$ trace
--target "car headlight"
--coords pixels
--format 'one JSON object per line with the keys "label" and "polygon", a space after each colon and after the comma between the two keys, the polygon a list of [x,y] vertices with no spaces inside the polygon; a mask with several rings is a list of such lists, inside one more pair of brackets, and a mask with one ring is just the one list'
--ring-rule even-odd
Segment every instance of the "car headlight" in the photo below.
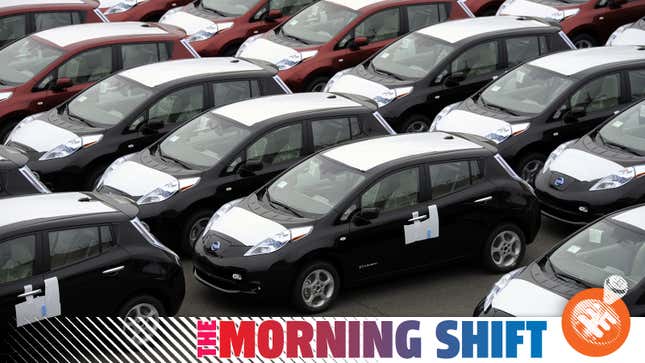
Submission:
{"label": "car headlight", "polygon": [[552,19],[557,21],[561,21],[565,19],[566,18],[576,15],[579,11],[581,9],[577,8],[572,8],[574,9],[568,9],[557,11],[552,14],[547,16],[548,19]]}
{"label": "car headlight", "polygon": [[143,0],[122,0],[122,1],[111,7],[106,10],[104,14],[108,15],[112,14],[121,13],[127,11]]}
{"label": "car headlight", "polygon": [[521,267],[504,275],[494,284],[486,298],[484,304],[483,308],[483,312],[487,312],[492,305],[494,299],[503,289],[507,287],[511,280],[516,277],[524,271],[525,267]]}
{"label": "car headlight", "polygon": [[117,170],[119,166],[120,166],[130,159],[134,154],[131,154],[124,156],[117,159],[113,162],[110,165],[104,172],[98,181],[95,186],[95,190],[99,189],[103,184],[106,178],[116,170]]}
{"label": "car headlight", "polygon": [[221,31],[228,29],[232,27],[234,23],[232,22],[225,22],[223,23],[218,23],[207,26],[205,29],[199,31],[192,35],[187,38],[187,41],[190,42],[202,41],[210,38],[214,35]]}
{"label": "car headlight", "polygon": [[629,167],[624,169],[620,170],[613,174],[603,178],[600,180],[593,186],[588,190],[593,191],[598,191],[618,188],[623,186],[628,183],[632,180],[643,175],[644,174],[637,174],[636,167]]}
{"label": "car headlight", "polygon": [[631,23],[622,26],[616,29],[611,35],[608,40],[606,44],[606,46],[612,46],[617,37],[622,34],[625,30],[631,26],[632,25]]}
{"label": "car headlight", "polygon": [[48,160],[62,158],[67,157],[71,155],[82,148],[90,147],[99,142],[103,137],[103,135],[86,135],[88,136],[76,137],[68,141],[65,143],[58,146],[42,155],[39,160]]}
{"label": "car headlight", "polygon": [[488,139],[498,144],[504,142],[512,136],[515,136],[520,134],[527,130],[531,123],[522,123],[520,124],[507,124],[500,128],[495,131],[484,136]]}
{"label": "car headlight", "polygon": [[276,63],[279,70],[286,70],[291,68],[308,59],[313,57],[318,54],[318,50],[312,50],[308,51],[305,51],[293,54],[286,58]]}
{"label": "car headlight", "polygon": [[383,93],[374,97],[374,101],[378,104],[379,107],[382,107],[388,104],[397,99],[404,97],[408,95],[413,91],[413,87],[402,87],[398,88],[385,90]]}
{"label": "car headlight", "polygon": [[566,142],[557,147],[549,156],[545,162],[544,167],[543,165],[542,173],[544,174],[549,171],[552,164],[568,147],[570,145],[576,141],[577,140],[572,140],[567,142]]}
{"label": "car headlight", "polygon": [[196,177],[194,178],[188,178],[184,179],[174,180],[162,186],[155,189],[149,193],[143,196],[137,200],[137,204],[142,205],[156,203],[164,201],[168,199],[177,193],[182,192],[189,189],[198,184],[201,178]]}
{"label": "car headlight", "polygon": [[183,7],[177,7],[167,11],[160,19],[159,21],[160,23],[164,23],[170,15],[174,14],[183,10]]}
{"label": "car headlight", "polygon": [[3,101],[9,99],[13,94],[13,92],[0,92],[0,101]]}
{"label": "car headlight", "polygon": [[223,216],[228,213],[231,209],[240,203],[244,198],[239,198],[241,199],[234,200],[223,205],[216,211],[210,219],[202,234],[202,238],[212,229],[215,222],[219,220]]}
{"label": "car headlight", "polygon": [[290,242],[299,240],[310,234],[313,230],[313,226],[308,226],[304,227],[293,228],[279,233],[271,237],[266,239],[253,247],[244,254],[244,256],[252,256],[271,253],[276,251],[283,247]]}
{"label": "car headlight", "polygon": [[36,121],[36,116],[38,115],[33,115],[25,118],[15,126],[6,139],[5,144],[11,141],[14,137],[16,132],[22,128],[35,121]]}
{"label": "car headlight", "polygon": [[351,70],[352,69],[348,69],[338,72],[329,80],[324,89],[323,92],[331,92],[333,88],[333,85],[346,74],[350,72]]}
{"label": "car headlight", "polygon": [[431,125],[429,130],[430,132],[435,131],[436,131],[437,125],[440,120],[446,116],[453,110],[461,104],[461,102],[457,102],[447,106],[442,109],[435,117]]}
{"label": "car headlight", "polygon": [[243,42],[241,46],[239,47],[235,57],[243,57],[243,54],[249,46],[259,39],[264,34],[259,34],[248,38],[247,40]]}

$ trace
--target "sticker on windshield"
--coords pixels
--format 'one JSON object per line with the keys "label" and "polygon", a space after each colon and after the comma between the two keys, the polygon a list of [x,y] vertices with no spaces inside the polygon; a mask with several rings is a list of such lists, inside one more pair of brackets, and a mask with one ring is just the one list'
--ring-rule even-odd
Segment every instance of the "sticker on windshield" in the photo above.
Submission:
{"label": "sticker on windshield", "polygon": [[180,136],[176,135],[175,135],[169,138],[170,143],[171,142],[177,142],[175,141],[179,140]]}
{"label": "sticker on windshield", "polygon": [[616,121],[612,123],[612,126],[616,128],[618,128],[622,127],[624,123],[621,121]]}
{"label": "sticker on windshield", "polygon": [[381,58],[387,59],[388,57],[389,59],[390,54],[388,53],[383,53],[381,56]]}
{"label": "sticker on windshield", "polygon": [[501,86],[497,85],[493,86],[491,89],[491,91],[496,92],[500,90],[501,88]]}
{"label": "sticker on windshield", "polygon": [[573,245],[567,249],[567,252],[569,252],[573,254],[577,254],[581,249],[581,247],[574,245]]}
{"label": "sticker on windshield", "polygon": [[276,187],[281,189],[285,188],[288,184],[288,182],[286,181],[279,181],[281,182],[277,183]]}
{"label": "sticker on windshield", "polygon": [[24,293],[26,301],[20,303],[15,306],[15,310],[17,323],[17,327],[29,324],[52,317],[61,315],[61,308],[58,278],[54,277],[44,280],[45,290],[41,296],[35,296],[41,293],[32,291],[32,285],[28,285],[24,287]]}
{"label": "sticker on windshield", "polygon": [[436,205],[432,205],[428,207],[428,215],[423,215],[418,212],[414,212],[408,222],[411,222],[411,224],[404,225],[405,245],[416,242],[439,237],[439,217],[438,210]]}
{"label": "sticker on windshield", "polygon": [[598,244],[602,243],[602,241],[603,231],[601,230],[591,228],[589,231],[589,242]]}
{"label": "sticker on windshield", "polygon": [[87,96],[81,96],[79,97],[78,97],[77,101],[80,103],[85,102],[87,100]]}

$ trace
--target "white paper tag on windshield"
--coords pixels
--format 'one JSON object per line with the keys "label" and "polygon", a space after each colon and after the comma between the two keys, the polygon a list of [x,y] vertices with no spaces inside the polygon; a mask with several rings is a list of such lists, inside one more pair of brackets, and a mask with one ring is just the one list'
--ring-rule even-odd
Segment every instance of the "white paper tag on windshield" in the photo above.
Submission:
{"label": "white paper tag on windshield", "polygon": [[388,57],[389,59],[390,54],[388,53],[383,53],[381,56],[381,58],[387,59]]}
{"label": "white paper tag on windshield", "polygon": [[175,141],[179,140],[180,136],[175,135],[175,136],[170,137],[169,140],[171,142],[177,142]]}
{"label": "white paper tag on windshield", "polygon": [[81,96],[77,98],[77,101],[80,103],[84,102],[88,99],[87,98],[86,96]]}
{"label": "white paper tag on windshield", "polygon": [[639,112],[640,118],[645,118],[645,106],[640,106],[640,108]]}
{"label": "white paper tag on windshield", "polygon": [[501,86],[495,85],[497,86],[493,86],[491,89],[491,91],[496,92],[500,90],[501,88]]}
{"label": "white paper tag on windshield", "polygon": [[623,122],[621,121],[616,121],[612,123],[612,126],[616,128],[619,128],[623,126]]}
{"label": "white paper tag on windshield", "polygon": [[590,230],[589,228],[589,242],[598,244],[602,243],[602,241],[603,231],[601,230],[591,228]]}
{"label": "white paper tag on windshield", "polygon": [[567,249],[567,251],[573,254],[574,254],[578,253],[581,249],[581,247],[574,245],[573,245]]}
{"label": "white paper tag on windshield", "polygon": [[276,186],[281,189],[285,188],[288,184],[288,182],[284,181],[280,181],[282,182],[279,182]]}

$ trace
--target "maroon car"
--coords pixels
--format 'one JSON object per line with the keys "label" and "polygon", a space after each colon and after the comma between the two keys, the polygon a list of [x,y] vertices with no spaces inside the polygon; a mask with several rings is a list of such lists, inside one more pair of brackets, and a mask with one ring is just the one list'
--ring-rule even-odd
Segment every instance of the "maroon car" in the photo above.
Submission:
{"label": "maroon car", "polygon": [[521,15],[542,17],[560,22],[563,30],[578,48],[586,48],[604,44],[615,30],[622,25],[636,21],[645,14],[645,0],[508,0],[499,8],[498,15]]}
{"label": "maroon car", "polygon": [[100,0],[100,11],[111,21],[158,21],[161,16],[170,9],[188,4],[194,0]]}
{"label": "maroon car", "polygon": [[103,14],[98,10],[99,2],[94,0],[1,0],[0,5],[0,46],[11,42],[33,33],[57,27],[83,23],[93,23],[107,21]]}
{"label": "maroon car", "polygon": [[36,33],[16,41],[0,49],[0,139],[21,120],[28,115],[51,109],[68,98],[99,80],[119,70],[170,59],[189,58],[193,56],[182,40],[185,36],[184,32],[172,26],[135,22],[103,23],[74,25],[56,28]]}
{"label": "maroon car", "polygon": [[329,79],[339,71],[355,66],[402,35],[430,25],[452,19],[466,18],[472,14],[461,0],[322,0],[306,8],[282,25],[264,34],[249,38],[239,49],[237,56],[265,61],[273,64],[280,69],[279,75],[293,91],[322,91]]}
{"label": "maroon car", "polygon": [[464,1],[470,10],[478,17],[483,16],[491,16],[495,15],[499,8],[505,0],[466,0]]}

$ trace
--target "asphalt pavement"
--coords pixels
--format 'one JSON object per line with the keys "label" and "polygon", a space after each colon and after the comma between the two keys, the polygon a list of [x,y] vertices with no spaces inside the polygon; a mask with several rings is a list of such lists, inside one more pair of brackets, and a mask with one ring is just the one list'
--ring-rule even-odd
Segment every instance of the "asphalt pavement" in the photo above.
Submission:
{"label": "asphalt pavement", "polygon": [[[459,264],[401,276],[348,290],[343,290],[335,304],[322,315],[331,316],[364,317],[362,316],[451,316],[455,317],[470,316],[475,306],[488,292],[501,275],[489,273],[474,262],[464,262]],[[249,296],[231,296],[214,291],[196,282],[192,274],[192,265],[190,260],[183,261],[186,280],[186,296],[178,316],[211,317],[294,316],[299,314],[284,301],[272,301]],[[524,260],[524,264],[529,263],[576,229],[543,217],[542,227],[534,243],[529,245]]]}

